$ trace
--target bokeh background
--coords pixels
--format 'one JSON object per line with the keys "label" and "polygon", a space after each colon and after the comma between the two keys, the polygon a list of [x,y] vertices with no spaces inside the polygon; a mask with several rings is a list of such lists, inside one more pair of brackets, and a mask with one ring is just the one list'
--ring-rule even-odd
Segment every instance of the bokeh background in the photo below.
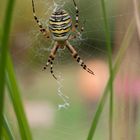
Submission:
{"label": "bokeh background", "polygon": [[[34,140],[72,140],[85,140],[87,137],[95,111],[102,95],[109,76],[106,43],[101,4],[99,0],[76,0],[76,2],[80,12],[79,21],[81,26],[84,26],[84,31],[81,37],[71,41],[77,50],[79,54],[90,68],[95,72],[95,77],[85,72],[75,61],[67,50],[59,50],[56,57],[54,67],[55,74],[59,77],[59,81],[56,81],[51,75],[48,68],[45,72],[41,70],[47,60],[50,50],[52,47],[52,41],[45,38],[41,34],[37,25],[33,18],[31,0],[25,0],[23,1],[17,0],[14,13],[14,17],[12,27],[12,31],[10,35],[10,51],[14,63],[16,75],[18,80],[27,117],[30,125]],[[122,60],[122,64],[114,84],[114,105],[113,130],[114,139],[119,140],[136,140],[140,139],[140,121],[139,117],[140,83],[140,13],[139,8],[140,4],[138,0],[113,0],[111,1],[107,0],[105,1],[107,8],[108,20],[110,27],[111,41],[113,57],[113,61],[120,47],[125,34],[132,19],[135,21],[136,28],[134,32],[128,48]],[[57,4],[64,4],[64,8],[70,13],[74,22],[75,10],[72,0],[66,0],[62,1],[58,0],[35,0],[36,13],[45,27],[47,27],[47,22],[52,11]],[[108,140],[108,136],[109,130],[108,126],[109,110],[108,103],[107,101],[95,134],[95,140]],[[9,97],[6,95],[5,110],[17,140],[20,140],[19,130],[14,112]],[[0,21],[3,21],[6,1],[0,1]]]}

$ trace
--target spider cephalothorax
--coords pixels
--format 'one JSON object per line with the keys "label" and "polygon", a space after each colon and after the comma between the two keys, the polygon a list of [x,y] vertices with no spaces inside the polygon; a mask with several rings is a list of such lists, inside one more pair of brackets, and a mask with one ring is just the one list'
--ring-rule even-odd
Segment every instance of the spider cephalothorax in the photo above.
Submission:
{"label": "spider cephalothorax", "polygon": [[[80,32],[77,31],[78,27],[79,16],[78,12],[79,13],[78,9],[74,0],[73,1],[75,6],[76,12],[76,21],[74,26],[73,26],[71,17],[68,12],[61,8],[58,8],[53,11],[49,19],[49,23],[48,24],[49,30],[45,29],[42,25],[40,21],[38,19],[35,13],[34,2],[33,0],[32,0],[32,4],[33,10],[34,19],[35,19],[39,26],[40,30],[43,34],[45,36],[48,38],[52,37],[51,38],[54,42],[54,46],[52,49],[47,62],[45,66],[44,67],[45,70],[49,65],[50,63],[50,69],[51,73],[55,79],[57,79],[53,72],[53,62],[55,58],[56,53],[59,47],[60,48],[67,47],[71,53],[73,57],[83,68],[85,70],[91,74],[95,75],[94,74],[93,71],[88,68],[80,57],[75,49],[69,42],[69,40],[75,39],[76,36],[74,36],[70,33],[74,32],[78,35],[80,35]],[[83,27],[79,30],[83,31]]]}

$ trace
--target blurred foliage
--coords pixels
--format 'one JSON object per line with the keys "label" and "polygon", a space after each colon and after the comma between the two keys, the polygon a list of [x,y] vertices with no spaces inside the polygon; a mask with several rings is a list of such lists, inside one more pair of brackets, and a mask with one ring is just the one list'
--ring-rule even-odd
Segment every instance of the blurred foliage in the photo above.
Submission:
{"label": "blurred foliage", "polygon": [[[75,79],[80,72],[76,72],[74,64],[70,54],[67,50],[63,51],[59,51],[56,60],[55,70],[60,70],[65,77],[62,91],[68,95],[70,100],[70,107],[67,109],[57,110],[57,105],[62,103],[62,99],[58,96],[58,88],[59,84],[47,72],[43,73],[41,69],[48,57],[49,52],[52,47],[51,40],[50,41],[44,38],[34,20],[32,13],[31,0],[22,1],[18,0],[17,1],[14,13],[14,20],[10,37],[10,53],[14,62],[14,70],[11,61],[9,61],[9,77],[6,79],[9,86],[10,101],[6,99],[6,114],[8,114],[8,120],[12,125],[16,139],[20,139],[20,132],[22,135],[22,139],[27,139],[24,133],[28,134],[30,140],[31,138],[29,128],[25,117],[21,99],[25,100],[25,105],[32,101],[36,103],[36,104],[44,102],[48,103],[48,107],[54,111],[53,122],[51,126],[40,126],[37,127],[31,126],[32,133],[34,137],[34,140],[45,139],[56,140],[60,139],[63,140],[67,139],[68,140],[74,139],[79,140],[86,140],[93,116],[94,113],[94,116],[91,128],[91,132],[96,140],[108,139],[108,108],[105,104],[107,101],[107,97],[110,86],[113,82],[127,49],[131,43],[131,39],[133,31],[129,26],[126,33],[115,28],[116,20],[120,25],[124,23],[118,20],[117,16],[125,21],[124,17],[130,14],[129,9],[125,10],[128,12],[122,14],[117,8],[122,3],[115,0],[105,0],[106,8],[108,17],[107,21],[109,25],[111,38],[111,43],[112,47],[116,47],[114,39],[115,37],[121,35],[117,32],[120,32],[123,37],[123,42],[120,43],[119,50],[116,59],[112,58],[113,62],[115,59],[114,71],[115,75],[113,80],[109,80],[102,97],[97,108],[96,109],[97,104],[94,100],[90,105],[90,101],[86,101],[78,92],[77,84]],[[102,8],[99,0],[76,0],[80,13],[79,19],[81,27],[84,24],[84,31],[82,34],[82,39],[77,39],[71,42],[76,48],[84,60],[91,60],[101,56],[104,60],[108,56],[106,47],[106,38],[104,24],[104,18],[102,14]],[[35,0],[35,6],[37,15],[46,28],[47,26],[47,21],[54,7],[52,0]],[[64,8],[69,12],[74,22],[75,19],[75,9],[72,0],[65,0]],[[6,6],[6,1],[0,1],[0,21],[3,21],[4,17],[4,13]],[[2,22],[0,22],[0,37],[2,34]],[[18,83],[22,91],[22,95],[20,96],[19,90]],[[15,109],[15,114],[10,112]],[[57,69],[57,64],[59,64],[59,69]],[[92,139],[91,134],[88,139]],[[89,111],[93,114],[88,115]],[[38,114],[38,111],[35,107],[35,110]],[[17,79],[14,77],[16,73]],[[116,129],[114,133],[118,133]],[[98,71],[96,76],[98,78]],[[47,116],[52,115],[48,113]],[[12,102],[14,106],[13,110]]]}

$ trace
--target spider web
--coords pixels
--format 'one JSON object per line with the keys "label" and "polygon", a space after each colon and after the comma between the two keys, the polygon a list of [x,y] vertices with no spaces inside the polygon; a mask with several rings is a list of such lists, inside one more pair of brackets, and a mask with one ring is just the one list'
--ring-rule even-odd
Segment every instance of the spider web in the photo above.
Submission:
{"label": "spider web", "polygon": [[[71,140],[71,139],[82,140],[86,139],[90,124],[86,119],[86,109],[82,102],[82,99],[77,95],[74,94],[78,93],[72,87],[76,88],[75,85],[71,83],[66,79],[70,77],[74,78],[77,73],[76,68],[80,70],[79,66],[71,56],[68,50],[63,50],[59,49],[56,56],[54,66],[54,71],[59,80],[55,81],[49,72],[50,72],[49,68],[44,72],[41,71],[43,66],[46,62],[51,49],[53,45],[52,41],[46,40],[43,36],[39,31],[39,29],[34,20],[32,14],[31,6],[24,5],[28,12],[32,16],[28,17],[24,16],[24,12],[17,8],[16,11],[15,23],[20,25],[20,21],[25,22],[22,24],[30,24],[30,28],[26,27],[25,32],[17,33],[21,31],[13,31],[12,37],[16,40],[16,46],[12,49],[12,53],[17,70],[19,74],[18,76],[21,81],[22,85],[22,91],[29,94],[24,96],[29,100],[47,99],[55,105],[58,104],[59,112],[57,109],[55,112],[60,118],[56,118],[56,121],[52,129],[47,129],[47,135],[46,132],[46,128],[41,128],[39,131],[37,128],[33,128],[33,133],[35,137],[35,140],[44,139],[46,138],[52,140],[64,139]],[[107,52],[106,51],[106,41],[104,35],[103,17],[101,13],[101,5],[99,0],[86,0],[86,4],[84,0],[75,0],[79,9],[80,13],[79,18],[80,26],[84,26],[84,31],[82,32],[80,37],[70,42],[76,49],[78,53],[82,58],[85,62],[93,59],[97,57],[105,57]],[[45,27],[47,26],[48,19],[51,13],[56,7],[61,5],[69,12],[72,17],[73,21],[75,21],[75,9],[72,0],[62,0],[58,1],[43,0],[39,1],[35,0],[36,13]],[[113,1],[106,0],[106,4],[109,8],[108,15],[109,15],[110,31],[111,35],[120,34],[120,36],[123,36],[125,32],[125,27],[126,23],[125,18],[133,15],[133,11],[124,11],[121,13],[114,9],[113,9],[117,3],[115,0]],[[35,78],[39,77],[41,80],[35,80],[38,84],[32,83],[39,87],[28,91],[24,89],[24,85],[27,85],[23,81],[24,74],[28,76],[27,72],[28,74]],[[114,27],[114,23],[117,19],[118,24],[124,24],[124,30],[118,30]],[[102,136],[98,131],[95,139],[107,139],[107,133]],[[103,119],[98,127],[101,132],[103,130],[102,126],[106,124],[106,120],[107,119]],[[115,46],[117,42],[115,42],[112,37],[112,45]],[[56,98],[56,93],[59,95],[60,99]],[[27,0],[27,3],[31,3],[30,0]],[[73,72],[66,72],[67,69]],[[68,108],[67,110],[63,110],[62,108]],[[23,73],[23,77],[19,75]],[[105,114],[101,115],[104,118]],[[71,95],[67,94],[69,91]],[[32,96],[36,96],[33,99]],[[68,90],[65,88],[69,88]],[[66,75],[69,74],[70,76]],[[46,84],[45,86],[44,81]]]}
{"label": "spider web", "polygon": [[[89,19],[91,19],[91,17],[86,17],[89,15],[85,14],[90,8],[89,6],[89,9],[85,9],[81,10],[79,9],[80,13],[79,18],[79,26],[84,26],[84,32],[82,32],[80,36],[78,36],[75,40],[71,41],[71,44],[75,47],[79,54],[85,60],[91,59],[92,57],[96,57],[96,54],[101,54],[101,56],[106,55],[106,53],[105,46],[102,46],[103,42],[101,45],[96,46],[98,40],[100,43],[100,41],[105,42],[104,38],[96,38],[97,34],[101,37],[100,33],[101,35],[103,32],[102,25],[103,18],[101,17],[97,17],[94,21]],[[29,46],[30,43],[30,48],[31,47],[34,46],[34,47],[30,49],[30,54],[33,58],[29,58],[30,63],[27,64],[29,65],[35,62],[35,65],[41,68],[46,62],[51,49],[52,49],[53,45],[53,41],[47,40],[43,37],[39,30],[37,26],[35,26],[31,32],[30,34],[33,35],[29,41],[26,43],[29,43],[28,45],[26,44],[24,46]],[[35,8],[37,9],[41,4],[41,6],[46,5],[42,8],[41,8],[41,12],[36,9],[36,14],[39,15],[41,23],[47,28],[48,24],[48,19],[52,11],[59,7],[63,7],[68,10],[68,11],[72,17],[74,22],[75,20],[75,8],[73,4],[73,2],[69,1],[58,0],[54,0],[51,2],[49,1],[47,2],[43,0],[41,1],[35,1]],[[61,82],[64,81],[60,78],[63,76],[59,75],[58,73],[62,73],[61,72],[57,72],[57,66],[61,67],[61,65],[68,63],[69,66],[74,65],[75,60],[71,59],[68,59],[68,57],[72,58],[70,54],[67,50],[59,49],[56,57],[54,66],[55,66],[54,70],[56,74],[57,75],[58,74],[59,79],[57,82],[58,86],[58,88],[57,92],[64,102],[64,104],[57,105],[60,107],[64,107],[69,106],[68,98],[64,98],[68,96],[63,95]],[[99,3],[97,2],[93,4],[91,8],[94,6],[95,7],[99,5]],[[21,52],[25,49],[20,49],[20,50],[15,52],[19,54],[21,53],[18,51],[22,51]],[[95,24],[99,21],[101,21],[100,25]],[[77,5],[81,5],[79,0],[78,2],[77,0]],[[93,27],[91,26],[92,22],[94,23]],[[29,47],[25,48],[26,49],[29,49]],[[49,68],[47,70],[49,73]],[[14,52],[14,56],[16,55]],[[46,9],[44,10],[42,10],[42,9]],[[35,23],[35,21],[32,22]],[[96,41],[96,42],[93,41],[97,40]],[[91,30],[92,27],[92,32]]]}

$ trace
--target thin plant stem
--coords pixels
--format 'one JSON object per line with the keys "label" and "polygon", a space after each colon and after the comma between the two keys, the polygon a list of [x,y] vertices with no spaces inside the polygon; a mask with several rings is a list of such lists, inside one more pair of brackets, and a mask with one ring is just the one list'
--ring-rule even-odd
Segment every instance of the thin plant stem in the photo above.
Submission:
{"label": "thin plant stem", "polygon": [[20,94],[19,88],[16,81],[17,81],[15,77],[15,75],[13,65],[10,57],[8,54],[7,61],[7,75],[6,80],[9,93],[11,100],[13,104],[14,109],[17,119],[19,126],[20,133],[21,135],[21,139],[24,140],[32,140],[32,137],[30,129],[28,123],[25,113]]}
{"label": "thin plant stem", "polygon": [[112,77],[110,77],[105,88],[103,95],[100,101],[94,116],[93,119],[90,130],[89,129],[89,133],[87,139],[88,140],[92,140],[94,136],[96,128],[97,128],[97,125],[98,123],[102,112],[107,99],[107,96],[109,92],[108,93],[110,86],[109,88],[110,82],[113,80],[113,82],[115,78],[117,73],[120,66],[125,53],[128,47],[130,42],[133,35],[134,29],[135,29],[134,22],[133,18],[129,26],[128,27],[127,32],[126,32],[123,40],[119,50],[117,54],[113,68],[113,74],[114,72],[113,79],[110,78]]}
{"label": "thin plant stem", "polygon": [[109,140],[112,140],[113,138],[113,93],[114,95],[113,90],[113,75],[112,60],[112,51],[111,42],[111,38],[109,26],[107,18],[106,8],[104,0],[101,0],[102,10],[104,20],[102,21],[104,21],[105,35],[106,39],[106,43],[108,55],[109,68],[110,78],[111,81],[109,85],[110,92],[109,107]]}
{"label": "thin plant stem", "polygon": [[[10,56],[8,54],[8,58],[7,59],[8,46],[8,42],[10,30],[10,25],[14,3],[16,1],[12,0],[9,0],[8,3],[5,19],[3,30],[1,46],[0,63],[1,61],[0,65],[3,70],[3,72],[2,69],[0,69],[3,73],[4,71],[4,74],[0,73],[0,75],[4,76],[2,78],[0,77],[0,85],[1,91],[3,90],[2,94],[0,94],[0,104],[1,102],[0,111],[1,122],[0,127],[1,127],[0,134],[0,140],[1,140],[3,136],[5,139],[9,139],[11,140],[15,138],[13,137],[12,136],[12,132],[10,136],[10,128],[6,119],[2,116],[4,100],[4,92],[5,80],[6,79],[7,84],[9,92],[14,108],[16,115],[18,121],[21,138],[23,140],[32,140],[31,132],[30,131],[27,121],[24,111],[23,107],[22,102],[18,88],[14,72],[14,70]],[[6,61],[7,63],[7,69],[6,67],[7,73],[7,77],[5,78],[5,69]],[[2,132],[2,127],[3,129],[3,135]],[[2,60],[4,59],[5,61]]]}
{"label": "thin plant stem", "polygon": [[138,0],[133,0],[134,9],[134,13],[136,22],[138,35],[138,36],[140,40],[140,18],[139,9],[139,5],[140,5]]}
{"label": "thin plant stem", "polygon": [[14,136],[9,124],[7,119],[5,115],[3,117],[3,128],[8,138],[8,140],[15,140]]}
{"label": "thin plant stem", "polygon": [[4,98],[5,82],[5,71],[6,63],[8,48],[9,36],[10,30],[12,19],[13,12],[15,0],[8,0],[7,6],[6,8],[5,17],[3,25],[1,44],[0,49],[1,49],[0,62],[0,139],[2,136],[2,132],[3,116],[2,118],[4,103]]}

